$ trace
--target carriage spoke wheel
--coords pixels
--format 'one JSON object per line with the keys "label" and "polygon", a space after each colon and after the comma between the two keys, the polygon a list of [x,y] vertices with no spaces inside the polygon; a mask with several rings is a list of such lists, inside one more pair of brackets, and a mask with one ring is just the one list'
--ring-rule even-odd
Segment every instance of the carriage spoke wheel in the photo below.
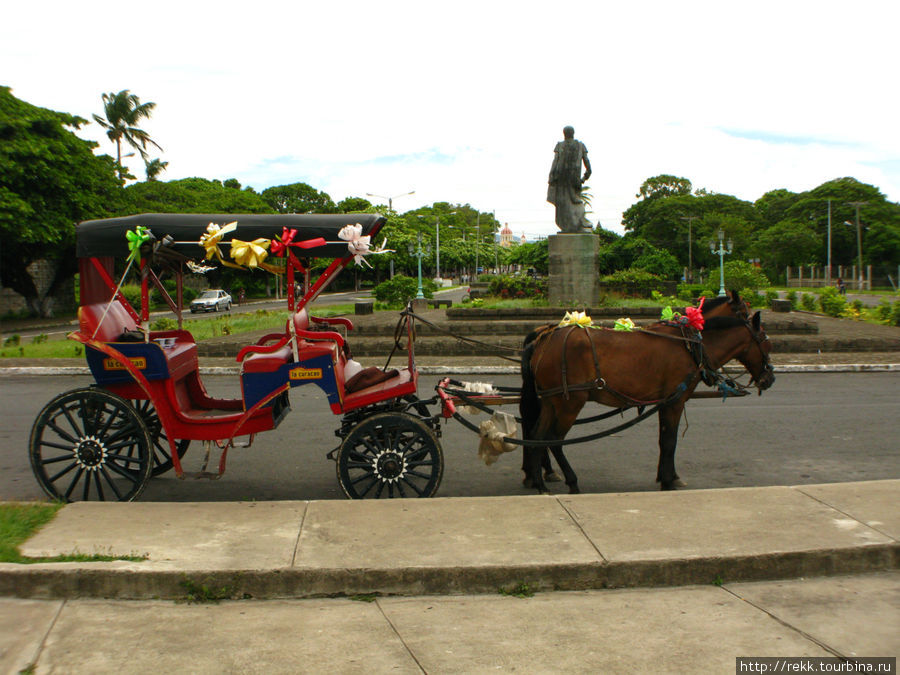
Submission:
{"label": "carriage spoke wheel", "polygon": [[369,417],[352,429],[341,444],[337,457],[337,475],[342,489],[347,496],[354,499],[375,498],[431,497],[437,492],[443,473],[443,455],[436,437],[427,425],[413,416],[396,413],[381,413]]}
{"label": "carriage spoke wheel", "polygon": [[45,406],[35,421],[30,437],[29,452],[32,468],[42,488],[50,497],[64,501],[112,500],[132,501],[140,495],[150,478],[152,467],[152,453],[150,437],[146,424],[128,401],[105,390],[89,388],[74,390],[58,396]]}
{"label": "carriage spoke wheel", "polygon": [[[156,409],[151,400],[132,400],[132,405],[143,420],[148,429],[153,449],[153,461],[151,473],[153,477],[158,476],[172,469],[173,465],[169,441],[164,431]],[[190,444],[190,439],[175,440],[177,454],[179,459],[183,458]]]}

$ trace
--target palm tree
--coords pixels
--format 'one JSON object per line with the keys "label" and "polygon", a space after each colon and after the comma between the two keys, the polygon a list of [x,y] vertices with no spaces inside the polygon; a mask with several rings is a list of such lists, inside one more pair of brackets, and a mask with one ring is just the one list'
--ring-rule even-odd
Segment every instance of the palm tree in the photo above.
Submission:
{"label": "palm tree", "polygon": [[145,157],[145,167],[147,179],[149,181],[157,180],[159,174],[166,170],[168,163],[157,158],[148,161]]}
{"label": "palm tree", "polygon": [[104,117],[94,114],[94,120],[105,129],[110,140],[116,143],[118,172],[120,180],[124,177],[125,170],[122,164],[122,144],[123,140],[139,152],[142,158],[147,161],[146,147],[148,143],[162,150],[160,146],[150,138],[148,133],[138,127],[140,120],[149,118],[156,104],[152,102],[142,103],[137,95],[131,94],[128,89],[115,93],[103,94],[102,98],[104,106]]}

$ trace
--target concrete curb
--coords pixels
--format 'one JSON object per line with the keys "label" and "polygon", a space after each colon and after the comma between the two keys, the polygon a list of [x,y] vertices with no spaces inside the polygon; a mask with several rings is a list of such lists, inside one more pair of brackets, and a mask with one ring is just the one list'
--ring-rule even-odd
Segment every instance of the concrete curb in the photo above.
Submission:
{"label": "concrete curb", "polygon": [[[900,363],[878,364],[858,363],[854,364],[789,364],[776,366],[776,373],[860,373],[883,372],[900,372]],[[91,375],[88,366],[13,366],[0,368],[0,377],[16,375],[38,376]],[[520,369],[516,366],[418,366],[419,374],[428,375],[481,374],[520,374]],[[200,375],[240,375],[240,366],[200,366]],[[736,366],[725,366],[724,371],[730,374],[738,374],[744,372],[743,368]]]}
{"label": "concrete curb", "polygon": [[215,598],[253,599],[331,597],[377,594],[406,596],[495,593],[524,583],[533,591],[560,591],[698,585],[866,573],[900,569],[900,542],[869,546],[747,555],[640,561],[549,564],[520,564],[455,567],[407,567],[358,569],[336,568],[279,568],[267,570],[140,569],[139,563],[54,563],[27,565],[0,564],[0,596],[26,598],[184,599],[190,589],[205,589]]}
{"label": "concrete curb", "polygon": [[[146,562],[0,563],[0,596],[30,598],[186,599],[190,592],[212,599],[237,598],[307,598],[377,594],[406,596],[495,593],[525,584],[534,591],[683,586],[856,574],[900,569],[900,523],[893,510],[900,479],[854,483],[687,491],[675,493],[623,493],[466,499],[188,504],[72,504],[20,548],[28,556],[50,556],[73,550],[113,553],[148,549]],[[186,541],[184,536],[206,528],[211,534]]]}

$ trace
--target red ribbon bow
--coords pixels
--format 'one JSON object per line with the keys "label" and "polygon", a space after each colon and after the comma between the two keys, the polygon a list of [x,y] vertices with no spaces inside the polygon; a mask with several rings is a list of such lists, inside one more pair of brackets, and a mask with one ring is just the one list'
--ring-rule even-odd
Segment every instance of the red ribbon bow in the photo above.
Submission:
{"label": "red ribbon bow", "polygon": [[285,255],[288,249],[297,233],[297,230],[292,228],[283,227],[283,232],[281,238],[272,241],[270,249],[273,254],[279,256]]}
{"label": "red ribbon bow", "polygon": [[699,331],[703,329],[705,322],[702,312],[702,306],[705,299],[705,295],[701,300],[698,307],[687,307],[685,310],[685,315],[690,325]]}

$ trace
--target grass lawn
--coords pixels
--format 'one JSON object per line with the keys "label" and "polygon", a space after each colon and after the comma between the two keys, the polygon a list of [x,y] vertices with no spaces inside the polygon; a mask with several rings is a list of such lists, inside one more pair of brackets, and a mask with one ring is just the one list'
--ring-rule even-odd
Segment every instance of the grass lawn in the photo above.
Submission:
{"label": "grass lawn", "polygon": [[75,554],[43,558],[28,558],[21,555],[18,548],[42,527],[51,521],[64,505],[60,503],[33,503],[0,503],[0,562],[27,564],[43,562],[86,562],[120,560],[138,561],[146,559],[146,556],[119,556]]}

